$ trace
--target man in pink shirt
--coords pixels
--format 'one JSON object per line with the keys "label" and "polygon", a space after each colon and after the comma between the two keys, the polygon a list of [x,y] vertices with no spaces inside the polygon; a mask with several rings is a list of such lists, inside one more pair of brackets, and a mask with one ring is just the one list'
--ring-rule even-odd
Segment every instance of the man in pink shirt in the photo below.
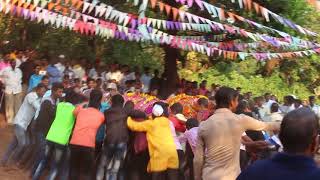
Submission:
{"label": "man in pink shirt", "polygon": [[191,180],[194,179],[193,167],[193,163],[194,153],[196,148],[198,135],[198,131],[199,121],[196,119],[188,119],[186,123],[186,127],[187,129],[185,132],[185,133],[178,137],[180,143],[187,143],[186,146],[186,150],[185,154],[187,158],[186,157],[187,162],[187,166],[189,170],[189,176]]}

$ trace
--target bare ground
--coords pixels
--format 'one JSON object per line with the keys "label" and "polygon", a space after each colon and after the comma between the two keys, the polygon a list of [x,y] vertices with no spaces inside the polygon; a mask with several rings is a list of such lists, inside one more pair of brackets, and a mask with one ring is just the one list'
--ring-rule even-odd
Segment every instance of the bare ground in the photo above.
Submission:
{"label": "bare ground", "polygon": [[[10,165],[6,167],[0,167],[0,180],[29,180],[28,176],[26,171],[22,170],[17,167],[13,165]],[[12,136],[12,127],[6,126],[4,120],[3,116],[4,115],[0,114],[0,158],[2,157],[7,147],[11,140]]]}

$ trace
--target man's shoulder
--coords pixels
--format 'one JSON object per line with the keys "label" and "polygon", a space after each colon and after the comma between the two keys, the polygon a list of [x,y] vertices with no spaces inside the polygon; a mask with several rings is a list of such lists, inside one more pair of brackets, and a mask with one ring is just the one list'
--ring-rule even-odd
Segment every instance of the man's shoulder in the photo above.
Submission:
{"label": "man's shoulder", "polygon": [[[305,169],[305,167],[303,171],[298,171],[294,170],[285,162],[284,161],[280,162],[279,161],[274,159],[275,158],[270,158],[272,159],[269,159],[257,161],[241,173],[237,180],[260,179],[276,180],[280,179],[284,179],[283,175],[284,176],[288,177],[286,178],[292,178],[289,176],[297,176],[297,179],[301,179],[301,177],[306,180],[320,179],[320,169],[316,167],[312,168],[311,166],[309,169]],[[298,173],[301,172],[301,174]]]}
{"label": "man's shoulder", "polygon": [[[253,164],[248,167],[243,171],[241,173],[237,179],[238,180],[244,180],[253,179],[257,177],[261,177],[262,174],[270,174],[270,172],[275,173],[277,173],[272,170],[275,167],[271,159],[266,159],[268,160],[263,160],[257,161]],[[278,170],[280,170],[279,168]]]}
{"label": "man's shoulder", "polygon": [[38,97],[37,93],[35,92],[31,92],[27,94],[25,98],[30,99],[37,99]]}

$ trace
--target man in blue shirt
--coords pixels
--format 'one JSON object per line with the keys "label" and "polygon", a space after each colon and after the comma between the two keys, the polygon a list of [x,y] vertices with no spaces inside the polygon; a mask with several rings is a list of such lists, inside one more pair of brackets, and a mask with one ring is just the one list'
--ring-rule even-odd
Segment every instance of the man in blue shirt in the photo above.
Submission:
{"label": "man in blue shirt", "polygon": [[254,164],[241,173],[237,179],[238,180],[282,180],[286,179],[291,180],[313,180],[320,179],[320,170],[313,158],[318,148],[319,142],[318,134],[319,126],[318,119],[314,112],[307,108],[300,108],[290,112],[283,119],[279,136],[284,148],[284,153],[279,153],[272,158],[267,160],[259,161]]}
{"label": "man in blue shirt", "polygon": [[55,60],[51,59],[50,62],[49,66],[47,68],[47,73],[49,77],[50,86],[51,85],[54,83],[58,83],[62,81],[62,74],[59,70],[54,64],[55,64]]}

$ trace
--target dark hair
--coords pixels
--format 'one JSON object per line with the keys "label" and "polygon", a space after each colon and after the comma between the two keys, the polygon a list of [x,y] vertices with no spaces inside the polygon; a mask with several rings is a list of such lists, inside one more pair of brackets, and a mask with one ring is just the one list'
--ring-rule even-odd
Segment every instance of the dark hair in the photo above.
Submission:
{"label": "dark hair", "polygon": [[100,90],[93,89],[90,94],[89,102],[88,107],[92,107],[98,109],[101,107],[101,102],[103,94],[102,93]]}
{"label": "dark hair", "polygon": [[283,97],[285,98],[285,99],[289,104],[293,104],[295,99],[294,98],[294,97],[290,95],[288,96]]}
{"label": "dark hair", "polygon": [[231,88],[227,87],[221,87],[217,92],[215,95],[216,105],[217,103],[217,108],[229,108],[230,105],[232,101],[236,99],[239,95],[239,93],[235,90]]}
{"label": "dark hair", "polygon": [[256,97],[253,98],[255,103],[257,103],[259,101],[263,101],[264,97],[260,96]]}
{"label": "dark hair", "polygon": [[192,84],[192,88],[197,89],[198,87],[198,82],[197,81],[193,81]]}
{"label": "dark hair", "polygon": [[131,101],[127,101],[124,106],[124,109],[127,114],[131,114],[129,113],[134,110],[134,103]]}
{"label": "dark hair", "polygon": [[81,82],[80,78],[75,78],[74,81],[74,83],[79,82]]}
{"label": "dark hair", "polygon": [[40,79],[42,80],[49,79],[49,76],[45,75]]}
{"label": "dark hair", "polygon": [[111,100],[112,106],[113,107],[123,107],[124,102],[124,98],[119,94],[115,94],[117,95],[112,96]]}
{"label": "dark hair", "polygon": [[313,111],[308,108],[300,108],[295,110],[288,113],[283,119],[281,126],[279,137],[283,145],[285,152],[294,153],[300,153],[304,152],[309,147],[312,142],[313,138],[317,135],[319,127],[319,120],[317,116]]}
{"label": "dark hair", "polygon": [[63,79],[70,79],[69,74],[68,76],[67,74],[63,76]]}
{"label": "dark hair", "polygon": [[243,114],[244,113],[246,108],[250,108],[249,105],[249,104],[246,100],[243,100],[239,101],[239,103],[237,107],[236,114]]}
{"label": "dark hair", "polygon": [[89,84],[89,82],[93,82],[91,81],[95,82],[95,80],[91,78],[88,78],[87,80],[87,84]]}
{"label": "dark hair", "polygon": [[188,119],[186,123],[186,127],[188,130],[194,128],[194,127],[198,127],[199,125],[199,121],[198,120],[194,118],[189,118],[191,119]]}
{"label": "dark hair", "polygon": [[279,106],[278,103],[272,103],[271,108],[270,106],[271,113],[276,112],[280,111],[279,110]]}
{"label": "dark hair", "polygon": [[208,99],[204,98],[199,98],[197,101],[198,105],[206,107],[208,107],[209,103]]}
{"label": "dark hair", "polygon": [[174,103],[170,108],[171,111],[176,114],[182,114],[183,112],[183,108],[182,104],[178,103]]}
{"label": "dark hair", "polygon": [[136,110],[132,110],[134,111],[131,111],[129,115],[130,115],[131,118],[136,119],[147,119],[147,115],[142,111]]}
{"label": "dark hair", "polygon": [[78,103],[79,99],[79,97],[77,93],[72,89],[69,89],[66,91],[65,102],[68,102],[74,105]]}
{"label": "dark hair", "polygon": [[155,70],[154,73],[155,76],[159,75],[159,71],[157,70]]}
{"label": "dark hair", "polygon": [[55,91],[59,90],[60,89],[64,89],[64,87],[62,83],[53,83],[52,86],[51,90],[54,92]]}
{"label": "dark hair", "polygon": [[36,90],[40,90],[42,88],[46,89],[46,86],[44,84],[40,83],[35,87]]}
{"label": "dark hair", "polygon": [[309,96],[309,101],[314,100],[317,98],[314,96]]}
{"label": "dark hair", "polygon": [[169,117],[168,104],[161,101],[157,101],[159,102],[154,103],[153,107],[155,105],[159,105],[163,108],[164,112],[163,111],[163,116],[168,117]]}
{"label": "dark hair", "polygon": [[299,99],[295,99],[295,102],[293,103],[298,104],[302,104],[302,101]]}

